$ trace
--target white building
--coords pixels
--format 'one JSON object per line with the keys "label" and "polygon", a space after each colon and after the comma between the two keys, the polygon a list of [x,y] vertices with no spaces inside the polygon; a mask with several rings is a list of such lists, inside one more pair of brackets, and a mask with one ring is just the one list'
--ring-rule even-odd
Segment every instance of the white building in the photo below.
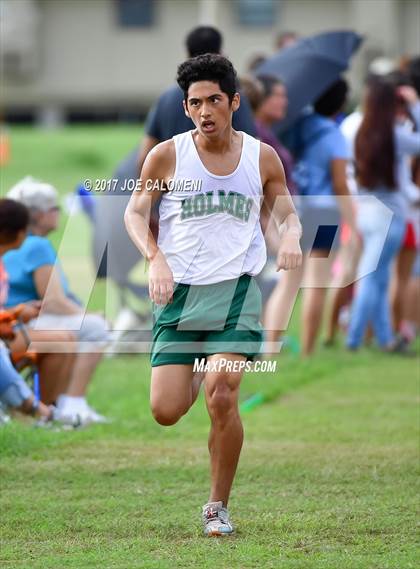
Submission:
{"label": "white building", "polygon": [[420,2],[416,0],[0,0],[1,52],[1,93],[3,112],[8,116],[23,114],[37,115],[53,122],[73,112],[125,111],[144,112],[158,93],[173,82],[177,66],[185,57],[183,42],[187,32],[199,23],[218,26],[224,34],[224,51],[232,60],[240,73],[244,71],[251,57],[258,52],[273,53],[276,38],[281,31],[292,30],[304,36],[335,29],[351,29],[367,36],[363,47],[354,59],[350,77],[353,88],[358,91],[370,60],[379,55],[395,58],[403,54],[414,55],[420,53]]}

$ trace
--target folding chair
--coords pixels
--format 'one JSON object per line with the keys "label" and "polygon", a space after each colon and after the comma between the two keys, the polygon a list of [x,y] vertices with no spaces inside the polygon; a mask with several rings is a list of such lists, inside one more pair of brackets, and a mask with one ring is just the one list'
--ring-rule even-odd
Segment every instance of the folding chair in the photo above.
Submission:
{"label": "folding chair", "polygon": [[40,384],[38,366],[38,356],[35,352],[27,351],[11,354],[9,346],[10,340],[14,338],[16,328],[20,329],[24,335],[29,347],[30,340],[25,326],[20,317],[25,306],[20,305],[11,310],[0,310],[0,336],[5,342],[9,349],[10,356],[12,363],[15,368],[22,376],[31,388],[34,394],[36,401],[40,401]]}

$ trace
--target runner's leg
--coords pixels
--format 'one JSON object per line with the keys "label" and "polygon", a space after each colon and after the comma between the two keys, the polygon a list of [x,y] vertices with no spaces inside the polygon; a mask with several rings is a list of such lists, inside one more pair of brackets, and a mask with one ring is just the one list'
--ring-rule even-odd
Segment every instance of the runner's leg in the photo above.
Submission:
{"label": "runner's leg", "polygon": [[156,421],[162,425],[168,426],[176,423],[189,409],[197,398],[203,375],[204,374],[194,374],[192,364],[170,364],[168,365],[156,366],[152,368],[151,388],[150,399],[152,413]]}
{"label": "runner's leg", "polygon": [[[211,486],[209,502],[222,501],[226,508],[228,502],[231,488],[236,471],[243,442],[243,429],[238,408],[239,387],[243,372],[226,371],[226,367],[225,370],[207,373],[205,379],[205,390],[206,402],[211,421],[211,428],[208,441],[211,463]],[[244,356],[237,354],[216,354],[208,357],[209,363],[223,358],[233,362],[246,360]]]}

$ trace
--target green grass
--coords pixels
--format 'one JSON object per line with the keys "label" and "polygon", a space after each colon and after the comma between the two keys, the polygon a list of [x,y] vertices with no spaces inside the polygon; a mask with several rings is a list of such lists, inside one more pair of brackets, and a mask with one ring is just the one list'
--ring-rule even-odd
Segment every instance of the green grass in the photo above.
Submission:
{"label": "green grass", "polygon": [[[63,201],[66,195],[73,193],[77,185],[86,179],[99,180],[111,178],[119,162],[125,158],[140,142],[143,131],[141,124],[136,126],[80,126],[55,130],[42,130],[25,127],[15,127],[10,130],[11,161],[0,170],[0,196],[4,196],[11,187],[24,177],[29,175],[52,184],[57,188]],[[49,236],[56,247],[60,247],[60,259],[69,278],[72,291],[95,311],[106,311],[107,317],[114,317],[116,312],[115,290],[110,284],[107,293],[109,302],[105,305],[106,286],[104,282],[97,282],[92,292],[94,275],[91,260],[91,227],[84,213],[76,214],[70,221],[64,208],[59,229]],[[67,223],[71,223],[66,231],[66,238],[61,240]]]}
{"label": "green grass", "polygon": [[42,130],[25,127],[14,127],[10,132],[11,159],[9,163],[1,169],[0,178],[0,195],[4,194],[9,188],[23,177],[29,175],[51,183],[62,193],[72,192],[77,184],[88,178],[111,178],[117,163],[139,144],[142,134],[142,126],[137,126],[80,126],[55,130]]}
{"label": "green grass", "polygon": [[301,363],[285,353],[277,376],[247,376],[244,381],[242,393],[278,388],[284,395],[244,416],[246,440],[231,500],[232,516],[239,529],[234,538],[221,541],[204,539],[200,534],[199,511],[208,493],[208,460],[206,446],[208,421],[202,396],[181,423],[167,430],[153,423],[148,407],[149,366],[145,358],[120,358],[102,362],[89,397],[96,406],[114,419],[114,424],[73,432],[38,431],[18,422],[0,430],[1,482],[1,566],[10,567],[135,568],[139,567],[306,568],[414,569],[419,563],[415,532],[418,485],[418,381],[410,361],[367,353],[359,356],[322,353],[311,362]]}
{"label": "green grass", "polygon": [[[200,507],[207,500],[209,481],[206,442],[209,424],[202,395],[188,415],[172,428],[159,427],[151,418],[148,403],[150,368],[146,356],[105,359],[98,369],[88,396],[93,405],[114,420],[112,424],[71,432],[55,432],[34,429],[29,422],[16,421],[0,430],[0,567],[15,569],[88,569],[187,568],[256,569],[415,569],[420,563],[415,533],[418,516],[419,401],[418,362],[367,350],[355,355],[341,349],[320,351],[312,360],[303,362],[286,351],[279,357],[277,374],[250,374],[242,381],[241,400],[261,390],[269,402],[244,415],[245,443],[229,506],[238,534],[226,540],[206,540],[201,536]],[[73,128],[49,134],[25,129],[12,129],[13,161],[1,174],[2,191],[27,173],[55,183],[66,194],[83,177],[110,176],[117,161],[137,143],[138,128]],[[78,285],[78,259],[87,258],[89,229],[80,218],[78,239],[70,244],[65,262],[70,261],[72,286]],[[298,330],[298,309],[289,328],[294,335]],[[104,292],[99,286],[94,301],[100,307]]]}

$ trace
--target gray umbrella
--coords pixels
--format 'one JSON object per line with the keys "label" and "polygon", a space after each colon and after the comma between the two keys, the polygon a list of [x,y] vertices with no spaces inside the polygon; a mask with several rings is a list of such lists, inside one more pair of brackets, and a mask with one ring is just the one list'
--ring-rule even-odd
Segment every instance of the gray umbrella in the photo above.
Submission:
{"label": "gray umbrella", "polygon": [[301,40],[291,46],[280,51],[260,65],[256,70],[255,74],[269,74],[277,76],[282,79],[288,91],[289,103],[287,116],[277,127],[278,132],[286,130],[298,116],[303,108],[314,101],[337,80],[341,73],[348,68],[351,57],[358,49],[363,39],[360,35],[350,31],[336,31],[324,33]]}

